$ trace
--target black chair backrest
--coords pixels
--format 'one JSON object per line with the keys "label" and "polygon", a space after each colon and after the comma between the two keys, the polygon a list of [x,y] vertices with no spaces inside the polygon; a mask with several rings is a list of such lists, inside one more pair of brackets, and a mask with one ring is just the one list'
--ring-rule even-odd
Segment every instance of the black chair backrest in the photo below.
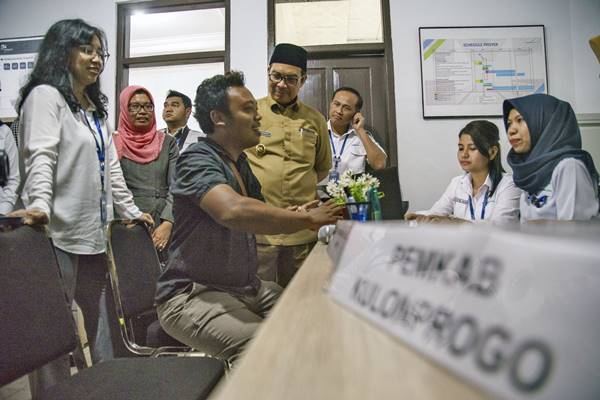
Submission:
{"label": "black chair backrest", "polygon": [[124,317],[131,318],[147,311],[153,309],[154,299],[157,280],[160,273],[160,262],[148,230],[143,224],[138,223],[128,224],[123,221],[116,220],[111,223],[109,230],[109,250],[113,259],[117,277],[118,290]]}
{"label": "black chair backrest", "polygon": [[53,246],[45,234],[28,226],[22,226],[11,229],[13,222],[0,218],[0,386],[9,382],[73,350],[76,346],[76,331],[70,307],[67,303]]}
{"label": "black chair backrest", "polygon": [[393,166],[380,170],[375,170],[370,172],[374,177],[378,178],[380,182],[380,186],[378,190],[384,193],[384,197],[380,199],[382,211],[382,219],[386,220],[395,219],[403,219],[406,208],[403,202],[399,180],[398,171],[397,166]]}

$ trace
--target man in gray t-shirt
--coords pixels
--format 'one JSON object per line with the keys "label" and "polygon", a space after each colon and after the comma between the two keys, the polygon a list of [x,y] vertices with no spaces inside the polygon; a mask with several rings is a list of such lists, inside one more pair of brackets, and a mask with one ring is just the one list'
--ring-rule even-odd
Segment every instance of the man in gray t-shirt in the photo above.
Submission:
{"label": "man in gray t-shirt", "polygon": [[282,290],[276,283],[262,281],[256,276],[257,267],[255,233],[290,233],[303,229],[317,230],[320,226],[335,222],[342,209],[330,202],[318,208],[314,202],[281,210],[264,202],[260,185],[250,168],[243,150],[258,143],[260,120],[255,99],[246,87],[241,73],[232,72],[205,80],[198,89],[195,101],[196,118],[208,136],[191,145],[177,160],[175,181],[171,190],[173,195],[174,231],[167,268],[159,278],[156,297],[157,309],[160,322],[166,332],[181,342],[197,349],[232,362],[236,360],[243,348],[277,300]]}

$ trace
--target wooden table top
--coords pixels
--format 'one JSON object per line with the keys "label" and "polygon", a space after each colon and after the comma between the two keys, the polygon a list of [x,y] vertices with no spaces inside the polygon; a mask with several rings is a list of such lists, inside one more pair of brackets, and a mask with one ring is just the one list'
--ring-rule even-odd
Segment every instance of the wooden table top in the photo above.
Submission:
{"label": "wooden table top", "polygon": [[331,300],[324,289],[333,269],[324,244],[318,243],[290,284],[269,317],[261,327],[242,358],[231,373],[213,393],[211,399],[223,400],[228,399],[361,399],[481,399],[489,396],[425,358],[407,346]]}

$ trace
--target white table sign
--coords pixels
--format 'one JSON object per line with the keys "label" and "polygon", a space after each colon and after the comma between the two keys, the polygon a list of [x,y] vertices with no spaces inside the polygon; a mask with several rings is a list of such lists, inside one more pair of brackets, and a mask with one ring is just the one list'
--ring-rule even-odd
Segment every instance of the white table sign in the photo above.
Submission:
{"label": "white table sign", "polygon": [[406,225],[358,224],[351,230],[329,290],[333,298],[432,359],[492,394],[506,399],[600,399],[600,235],[584,240],[575,236],[539,235],[475,226],[430,226],[410,228]]}

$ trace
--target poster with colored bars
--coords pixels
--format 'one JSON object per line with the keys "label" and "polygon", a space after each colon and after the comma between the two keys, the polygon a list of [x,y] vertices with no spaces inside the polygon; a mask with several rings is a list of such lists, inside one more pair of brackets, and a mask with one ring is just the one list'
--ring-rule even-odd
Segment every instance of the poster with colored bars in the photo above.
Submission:
{"label": "poster with colored bars", "polygon": [[0,39],[0,119],[5,119],[10,120],[16,118],[17,114],[15,105],[19,95],[19,90],[26,81],[29,74],[33,68],[38,49],[42,41],[42,37],[26,37],[28,38]]}
{"label": "poster with colored bars", "polygon": [[502,115],[502,102],[507,99],[535,93],[547,93],[548,88],[544,36],[544,26],[484,27],[442,28],[419,28],[421,61],[423,117],[497,117]]}

